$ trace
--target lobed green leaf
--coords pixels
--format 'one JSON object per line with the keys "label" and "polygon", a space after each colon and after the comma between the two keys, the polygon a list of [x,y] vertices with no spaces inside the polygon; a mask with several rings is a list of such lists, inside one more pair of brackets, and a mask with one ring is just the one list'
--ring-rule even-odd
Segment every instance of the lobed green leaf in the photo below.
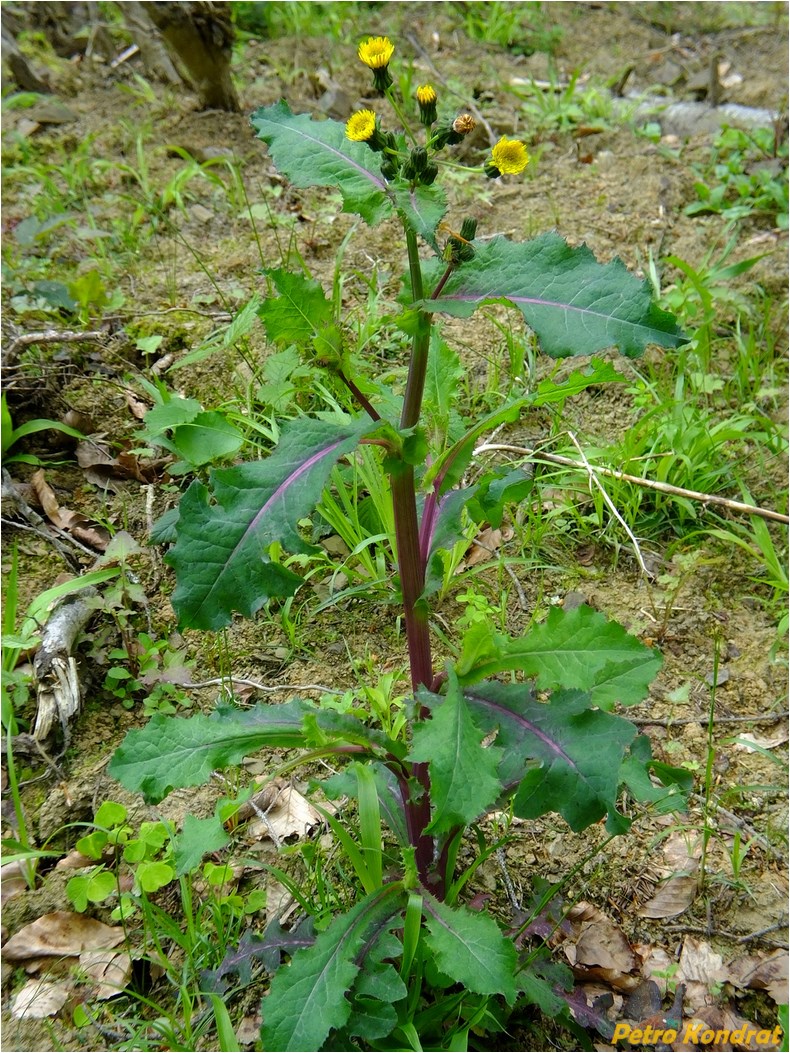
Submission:
{"label": "lobed green leaf", "polygon": [[263,1004],[262,1040],[264,1049],[286,1051],[320,1050],[331,1030],[342,1028],[349,1019],[352,1007],[346,996],[360,971],[361,964],[358,957],[372,937],[376,937],[403,906],[404,893],[401,883],[396,883],[375,891],[355,905],[348,913],[334,918],[328,928],[318,936],[312,947],[296,952],[289,966],[283,966],[276,974]]}
{"label": "lobed green leaf", "polygon": [[424,911],[427,930],[426,941],[435,958],[437,967],[445,974],[471,991],[483,995],[501,994],[510,1005],[514,1002],[516,995],[515,973],[517,964],[517,953],[513,941],[505,937],[492,917],[482,914],[475,914],[463,907],[450,907],[426,894],[424,898]]}
{"label": "lobed green leaf", "polygon": [[590,692],[592,704],[610,710],[615,704],[632,705],[643,701],[662,664],[661,656],[627,633],[623,627],[584,604],[571,611],[552,608],[545,622],[532,628],[526,636],[516,639],[495,633],[486,626],[477,626],[466,635],[458,668],[461,684],[469,684],[505,671],[520,670],[528,677],[535,677],[539,687],[550,689],[555,687],[576,688]]}
{"label": "lobed green leaf", "polygon": [[412,761],[429,763],[431,786],[432,820],[426,831],[441,833],[471,822],[483,813],[499,796],[502,788],[497,773],[501,750],[492,746],[484,748],[482,744],[484,733],[477,727],[461,691],[454,671],[450,668],[447,693],[441,703],[432,710],[430,719],[414,726],[412,747],[409,757]]}
{"label": "lobed green leaf", "polygon": [[298,699],[279,705],[260,704],[251,710],[243,711],[223,707],[210,714],[197,714],[187,718],[175,718],[156,713],[145,727],[130,731],[113,756],[108,769],[109,773],[130,790],[142,793],[148,803],[158,803],[173,789],[197,785],[208,780],[213,770],[238,763],[247,755],[265,746],[294,747],[302,745],[304,716],[314,708],[308,703]]}
{"label": "lobed green leaf", "polygon": [[496,744],[503,751],[499,774],[503,785],[515,793],[513,808],[521,818],[536,818],[552,811],[559,813],[574,831],[580,831],[606,816],[609,832],[624,832],[629,823],[616,809],[621,767],[626,750],[637,734],[637,729],[626,720],[592,708],[590,695],[581,691],[556,691],[547,702],[537,701],[529,686],[485,682],[466,689],[463,693],[484,732],[497,733]]}
{"label": "lobed green leaf", "polygon": [[293,420],[284,427],[279,445],[269,458],[209,473],[215,503],[210,503],[210,493],[205,485],[195,480],[180,501],[176,543],[165,559],[175,568],[177,583],[172,599],[181,626],[216,630],[229,624],[234,610],[250,618],[269,598],[291,596],[303,580],[285,567],[268,560],[267,550],[274,541],[293,553],[313,551],[299,536],[295,523],[315,507],[336,460],[356,447],[364,433],[376,428],[367,417],[345,423],[308,419]]}
{"label": "lobed green leaf", "polygon": [[365,144],[351,141],[346,137],[344,124],[331,120],[314,120],[307,114],[294,115],[284,100],[272,106],[258,109],[250,118],[259,138],[267,143],[274,165],[297,187],[337,187],[343,199],[343,211],[358,213],[369,224],[376,224],[390,214],[392,205],[387,193],[387,184],[380,173],[381,158]]}
{"label": "lobed green leaf", "polygon": [[[468,317],[479,305],[506,300],[518,308],[538,338],[543,351],[553,357],[592,354],[609,347],[617,347],[625,356],[638,357],[649,343],[674,348],[688,341],[671,316],[653,302],[649,284],[630,274],[619,258],[601,265],[586,245],[571,247],[558,234],[551,232],[520,244],[499,236],[477,246],[473,264],[459,267],[446,282],[439,297],[426,302],[424,307],[459,317]],[[434,275],[438,278],[439,268],[434,266]]]}

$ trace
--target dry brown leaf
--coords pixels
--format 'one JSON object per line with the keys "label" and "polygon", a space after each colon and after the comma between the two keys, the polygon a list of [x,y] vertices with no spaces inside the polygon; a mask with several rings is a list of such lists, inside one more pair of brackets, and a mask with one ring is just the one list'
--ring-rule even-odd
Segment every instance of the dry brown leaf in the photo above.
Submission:
{"label": "dry brown leaf", "polygon": [[718,1002],[714,990],[718,985],[727,980],[727,971],[724,967],[722,957],[713,951],[709,944],[688,935],[684,940],[677,969],[673,978],[678,983],[684,983],[686,988],[685,1005],[690,1013],[699,1013],[705,1011]]}
{"label": "dry brown leaf", "polygon": [[669,837],[663,845],[663,860],[655,865],[658,870],[667,875],[667,879],[658,889],[655,895],[638,910],[639,916],[654,919],[674,917],[683,913],[695,899],[698,888],[698,872],[701,849],[699,841],[690,844],[685,836],[678,834]]}
{"label": "dry brown leaf", "polygon": [[696,876],[677,876],[668,879],[651,899],[640,908],[637,913],[641,917],[656,919],[675,917],[681,914],[689,907],[696,897],[698,889],[698,880]]}
{"label": "dry brown leaf", "polygon": [[[770,750],[788,742],[788,730],[786,728],[776,731],[772,736],[758,736],[749,732],[739,735],[739,740],[735,744],[735,749],[748,752],[758,752],[754,747]],[[750,742],[753,746],[749,746]]]}
{"label": "dry brown leaf", "polygon": [[124,394],[128,406],[133,416],[139,420],[143,420],[150,407],[144,402],[130,389],[125,389]]}
{"label": "dry brown leaf", "polygon": [[266,886],[266,926],[275,921],[283,922],[297,904],[288,889],[275,879],[271,879]]}
{"label": "dry brown leaf", "polygon": [[512,527],[508,526],[502,529],[486,527],[479,533],[470,547],[458,571],[460,573],[462,569],[467,569],[487,561],[495,557],[502,544],[512,539],[514,532]]}
{"label": "dry brown leaf", "polygon": [[42,508],[50,522],[59,529],[69,532],[78,540],[90,545],[98,551],[104,552],[110,540],[109,530],[93,522],[83,515],[60,506],[54,491],[45,480],[43,469],[39,469],[30,479]]}
{"label": "dry brown leaf", "polygon": [[675,962],[664,948],[647,944],[634,944],[634,951],[642,961],[641,973],[644,978],[653,980],[659,988],[662,997],[667,993],[668,985],[667,969]]}
{"label": "dry brown leaf", "polygon": [[44,955],[67,956],[79,956],[83,951],[113,948],[125,940],[122,927],[110,927],[98,921],[76,913],[58,911],[43,916],[18,931],[3,946],[1,954],[7,961],[21,961],[28,958]]}
{"label": "dry brown leaf", "polygon": [[582,901],[574,906],[565,919],[570,922],[574,935],[563,944],[563,949],[577,977],[586,980],[601,980],[620,990],[631,990],[643,982],[638,973],[640,964],[622,930],[592,904]]}
{"label": "dry brown leaf", "polygon": [[235,1028],[236,1036],[240,1045],[247,1046],[252,1046],[259,1042],[262,1019],[262,1014],[260,1012],[252,1014],[246,1014]]}
{"label": "dry brown leaf", "polygon": [[752,1051],[779,1050],[780,1044],[772,1041],[772,1033],[770,1029],[762,1029],[757,1025],[735,1013],[726,1006],[712,1005],[698,1011],[691,1020],[684,1021],[682,1033],[693,1039],[694,1034],[707,1031],[719,1032],[724,1030],[730,1034],[730,1043],[717,1043],[712,1047],[708,1044],[697,1043],[704,1048],[713,1048],[717,1050],[745,1050]]}
{"label": "dry brown leaf", "polygon": [[67,869],[77,869],[94,866],[96,862],[96,860],[86,856],[74,849],[58,861],[55,867],[56,870]]}
{"label": "dry brown leaf", "polygon": [[704,982],[710,984],[722,983],[728,979],[722,958],[707,942],[686,935],[681,951],[678,970],[674,979],[678,982]]}
{"label": "dry brown leaf", "polygon": [[766,952],[742,956],[727,964],[728,981],[737,987],[767,990],[771,998],[778,1004],[787,1004],[789,1000],[788,991],[788,959],[786,951],[779,950],[772,952]]}
{"label": "dry brown leaf", "polygon": [[40,1019],[55,1015],[62,1008],[70,994],[70,987],[64,983],[41,980],[29,980],[11,1000],[11,1016],[17,1019]]}
{"label": "dry brown leaf", "polygon": [[59,505],[55,493],[46,481],[43,469],[38,469],[31,477],[30,481],[39,504],[46,515],[56,526],[62,526],[57,520],[59,512]]}
{"label": "dry brown leaf", "polygon": [[270,838],[282,841],[292,837],[305,838],[313,828],[322,822],[322,818],[306,798],[290,785],[286,784],[280,787],[278,792],[270,804],[260,810],[265,816],[265,820],[257,815],[247,826],[247,835],[258,840]]}
{"label": "dry brown leaf", "polygon": [[125,952],[95,950],[82,952],[79,959],[81,970],[98,985],[95,996],[96,1000],[107,1000],[116,996],[123,992],[130,980],[132,971],[132,962],[130,956]]}
{"label": "dry brown leaf", "polygon": [[112,465],[115,459],[110,447],[105,444],[92,439],[87,439],[79,443],[76,448],[76,457],[78,465],[84,469],[93,467],[97,465]]}
{"label": "dry brown leaf", "polygon": [[0,902],[4,904],[8,900],[27,890],[28,886],[23,873],[23,861],[17,860],[0,867]]}

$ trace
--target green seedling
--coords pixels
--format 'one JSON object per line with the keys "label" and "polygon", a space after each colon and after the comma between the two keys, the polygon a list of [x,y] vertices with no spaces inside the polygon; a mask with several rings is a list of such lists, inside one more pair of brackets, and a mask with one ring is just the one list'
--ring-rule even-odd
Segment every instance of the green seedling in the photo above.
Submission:
{"label": "green seedling", "polygon": [[685,210],[688,215],[717,214],[729,222],[768,218],[780,229],[788,229],[788,182],[787,178],[788,150],[787,138],[781,141],[775,128],[760,128],[749,131],[725,126],[714,142],[710,165],[697,168],[700,178],[693,186],[698,199],[687,206]]}
{"label": "green seedling", "polygon": [[12,417],[8,407],[5,394],[3,394],[0,406],[0,418],[2,426],[2,458],[5,463],[16,462],[22,462],[30,464],[41,464],[40,460],[33,455],[21,453],[14,454],[10,453],[14,446],[23,439],[30,435],[50,430],[55,430],[82,441],[85,437],[81,432],[63,423],[47,419],[38,419],[29,421],[17,427],[14,426]]}
{"label": "green seedling", "polygon": [[[301,750],[278,767],[280,775],[308,760],[350,761],[338,777],[359,811],[353,824],[323,809],[345,872],[345,904],[320,919],[320,933],[296,944],[291,933],[268,931],[269,947],[291,960],[278,968],[263,1006],[264,1049],[422,1048],[425,1041],[463,1049],[471,1030],[502,1031],[515,1006],[535,1004],[575,1029],[566,997],[571,978],[520,950],[493,913],[472,911],[462,900],[465,881],[457,866],[461,846],[470,841],[478,858],[491,852],[480,824],[491,811],[504,809],[527,821],[557,811],[576,832],[602,821],[611,836],[629,830],[620,793],[667,808],[683,803],[676,776],[651,758],[648,742],[612,708],[643,702],[661,657],[592,608],[554,609],[523,636],[511,636],[477,616],[454,645],[455,661],[439,660],[431,618],[446,577],[446,554],[465,538],[470,523],[500,526],[509,506],[529,494],[529,474],[506,466],[465,479],[480,438],[541,406],[558,404],[590,385],[620,378],[611,366],[592,358],[563,383],[543,382],[533,393],[518,390],[486,417],[468,422],[452,418],[453,388],[430,377],[441,365],[440,316],[468,317],[485,303],[507,303],[522,314],[544,354],[590,356],[613,346],[633,358],[649,344],[677,349],[687,338],[618,259],[602,266],[585,247],[573,248],[553,233],[519,244],[500,236],[478,239],[474,215],[444,226],[448,205],[437,178],[475,123],[470,114],[438,116],[436,90],[422,84],[410,100],[396,94],[388,68],[395,47],[382,37],[362,41],[358,56],[373,71],[374,91],[387,96],[400,128],[370,108],[352,114],[346,124],[294,114],[284,102],[258,110],[251,120],[273,163],[295,185],[337,188],[345,209],[372,225],[394,218],[402,231],[406,266],[398,325],[412,342],[404,388],[371,374],[381,361],[370,345],[364,357],[349,352],[349,332],[326,293],[303,273],[268,270],[271,289],[260,309],[271,342],[297,345],[306,360],[346,388],[358,410],[297,416],[276,428],[279,442],[262,460],[210,471],[207,483],[195,479],[181,499],[168,558],[178,582],[172,599],[181,627],[215,631],[296,593],[304,581],[282,555],[305,556],[314,552],[300,526],[320,501],[336,467],[363,450],[386,480],[394,544],[384,555],[390,591],[384,610],[397,603],[408,655],[410,694],[389,723],[374,712],[386,700],[371,693],[369,714],[303,700],[240,709],[227,706],[183,720],[156,714],[146,728],[130,732],[111,761],[110,774],[154,803],[177,787],[196,785],[263,746]],[[519,175],[530,161],[524,143],[502,136],[484,166],[467,174],[481,181]],[[447,425],[436,428],[427,407],[432,384],[447,397]],[[358,512],[353,529],[366,529]]]}

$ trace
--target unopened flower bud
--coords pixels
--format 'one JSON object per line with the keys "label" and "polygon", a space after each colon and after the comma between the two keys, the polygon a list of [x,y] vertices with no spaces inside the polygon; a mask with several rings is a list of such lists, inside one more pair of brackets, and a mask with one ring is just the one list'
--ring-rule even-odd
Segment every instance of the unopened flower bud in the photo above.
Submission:
{"label": "unopened flower bud", "polygon": [[424,126],[428,127],[436,120],[437,114],[436,104],[437,102],[437,95],[431,84],[419,86],[416,90],[416,96],[419,107],[420,115],[420,121]]}

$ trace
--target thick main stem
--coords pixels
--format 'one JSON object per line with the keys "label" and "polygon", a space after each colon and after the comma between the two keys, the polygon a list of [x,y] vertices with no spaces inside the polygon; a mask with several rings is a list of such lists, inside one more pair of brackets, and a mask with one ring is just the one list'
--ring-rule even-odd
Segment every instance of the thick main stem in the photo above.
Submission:
{"label": "thick main stem", "polygon": [[[391,477],[398,561],[412,685],[415,692],[421,687],[430,688],[433,678],[433,671],[427,610],[421,598],[424,587],[424,574],[420,552],[414,467],[403,463]],[[432,837],[423,833],[430,822],[430,781],[427,763],[414,764],[413,775],[420,789],[410,792],[404,802],[409,839],[415,848],[415,860],[421,880],[426,884],[432,884],[434,845]],[[430,315],[420,311],[413,339],[411,358],[400,423],[402,429],[411,428],[419,422],[426,373],[430,335]],[[423,299],[423,287],[416,235],[407,227],[406,232],[412,295],[414,303]]]}

